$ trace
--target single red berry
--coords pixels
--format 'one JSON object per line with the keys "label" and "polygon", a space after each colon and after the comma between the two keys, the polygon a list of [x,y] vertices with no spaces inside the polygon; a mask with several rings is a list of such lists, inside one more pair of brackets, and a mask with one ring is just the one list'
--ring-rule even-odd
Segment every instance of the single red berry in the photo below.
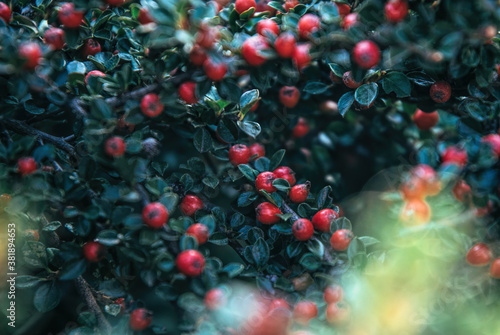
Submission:
{"label": "single red berry", "polygon": [[195,104],[198,102],[198,98],[196,96],[196,83],[192,81],[188,81],[180,85],[178,89],[178,94],[179,96],[185,103],[190,104]]}
{"label": "single red berry", "polygon": [[413,121],[417,127],[421,130],[428,130],[435,126],[438,122],[439,120],[439,115],[437,111],[435,111],[431,113],[426,113],[419,109],[417,109],[413,116]]}
{"label": "single red berry", "polygon": [[181,202],[180,207],[181,212],[186,216],[192,217],[199,210],[203,209],[205,206],[203,202],[199,197],[192,195],[186,195]]}
{"label": "single red berry", "polygon": [[285,2],[284,7],[287,12],[291,11],[289,10],[295,8],[296,6],[300,4],[301,3],[297,0],[285,0]]}
{"label": "single red berry", "polygon": [[300,18],[298,22],[297,29],[299,36],[304,39],[308,38],[310,35],[319,30],[320,26],[321,26],[321,22],[319,17],[313,14],[306,14]]}
{"label": "single red berry", "polygon": [[403,182],[399,187],[399,191],[403,199],[409,201],[409,200],[418,199],[423,200],[426,196],[426,189],[424,181],[419,178],[411,178]]}
{"label": "single red berry", "polygon": [[255,185],[257,190],[259,191],[263,189],[264,190],[269,193],[272,193],[278,190],[272,185],[273,181],[277,178],[274,173],[267,171],[259,174],[256,179]]}
{"label": "single red berry", "polygon": [[265,157],[265,148],[262,144],[258,143],[254,143],[249,147],[250,153],[250,157],[255,157],[252,159],[256,159],[261,157]]}
{"label": "single red berry", "polygon": [[496,279],[500,279],[500,258],[498,258],[494,260],[491,265],[490,270],[489,272],[491,277]]}
{"label": "single red berry", "polygon": [[407,15],[408,13],[408,5],[406,1],[404,0],[389,0],[385,5],[384,12],[385,10],[385,15],[388,21],[395,23],[402,22]]}
{"label": "single red berry", "polygon": [[254,9],[256,6],[256,1],[254,0],[236,0],[235,5],[235,10],[240,14],[247,11],[248,10],[253,7]]}
{"label": "single red berry", "polygon": [[374,42],[367,40],[363,40],[365,41],[358,42],[355,46],[353,50],[353,56],[354,60],[358,66],[364,69],[370,69],[376,66],[380,61],[381,53],[379,47]]}
{"label": "single red berry", "polygon": [[125,153],[126,147],[125,143],[122,137],[115,136],[108,139],[105,144],[105,151],[109,156],[114,157],[121,157]]}
{"label": "single red berry", "polygon": [[144,223],[148,226],[152,228],[157,229],[162,228],[167,222],[169,218],[169,214],[167,208],[162,204],[158,202],[152,202],[145,206],[142,212],[142,218]]}
{"label": "single red berry", "polygon": [[313,216],[312,221],[314,228],[319,231],[324,232],[330,232],[330,227],[333,222],[337,219],[339,218],[339,214],[335,211],[332,209],[324,209],[319,211]]}
{"label": "single red berry", "polygon": [[267,202],[263,202],[256,207],[256,214],[257,220],[263,224],[265,224],[269,225],[274,224],[280,221],[280,217],[275,214],[282,214],[278,207],[271,203]]}
{"label": "single red berry", "polygon": [[354,235],[351,230],[345,229],[340,229],[333,233],[333,234],[330,241],[331,245],[334,250],[341,251],[347,250],[351,241],[354,237]]}
{"label": "single red berry", "polygon": [[10,22],[11,18],[11,11],[10,7],[6,4],[2,2],[0,4],[0,19],[1,19],[6,23],[8,24]]}
{"label": "single red berry", "polygon": [[453,195],[458,201],[463,202],[466,200],[470,200],[471,198],[471,188],[465,181],[461,179],[455,185],[452,190]]}
{"label": "single red berry", "polygon": [[85,84],[88,85],[88,81],[90,77],[94,76],[101,77],[105,77],[106,75],[102,72],[98,70],[93,70],[88,73],[85,78]]}
{"label": "single red berry", "polygon": [[359,23],[359,18],[357,13],[351,13],[344,17],[342,21],[341,22],[341,27],[343,30],[347,30],[356,25]]}
{"label": "single red berry", "polygon": [[347,4],[339,3],[335,3],[335,4],[337,8],[338,13],[340,17],[343,17],[349,14],[351,10],[350,6]]}
{"label": "single red berry", "polygon": [[207,59],[207,55],[205,51],[202,47],[197,44],[195,44],[191,50],[189,57],[191,63],[196,66],[202,66],[206,59]]}
{"label": "single red berry", "polygon": [[31,229],[27,229],[24,231],[24,235],[28,240],[33,241],[38,241],[39,239],[39,232],[35,230]]}
{"label": "single red berry", "polygon": [[437,173],[434,168],[428,165],[424,164],[419,164],[413,168],[411,172],[413,179],[420,179],[423,183],[426,196],[434,196],[440,193],[442,186],[441,182]]}
{"label": "single red berry", "polygon": [[188,235],[193,236],[197,241],[199,246],[207,242],[210,234],[209,229],[205,224],[200,223],[196,223],[190,226],[189,226],[187,230],[186,231],[186,235]]}
{"label": "single red berry", "polygon": [[500,156],[500,135],[496,134],[491,134],[484,136],[481,141],[484,143],[488,143],[490,145],[493,152],[496,158],[499,158]]}
{"label": "single red berry", "polygon": [[206,24],[202,24],[196,35],[196,43],[203,48],[208,49],[212,48],[212,47],[220,38],[220,31],[221,30],[216,27],[210,26]]}
{"label": "single red berry", "polygon": [[142,7],[140,10],[137,18],[141,25],[144,25],[155,22],[154,19],[149,12],[150,11],[146,8]]}
{"label": "single red berry", "polygon": [[87,39],[84,44],[82,51],[83,57],[86,58],[89,56],[93,56],[101,52],[101,47],[99,43],[94,39]]}
{"label": "single red berry", "polygon": [[433,84],[430,89],[430,95],[431,99],[437,103],[444,103],[448,101],[451,97],[451,88],[450,84],[444,81],[438,81]]}
{"label": "single red berry", "polygon": [[332,304],[328,304],[326,311],[326,318],[327,320],[330,324],[339,325],[345,324],[349,319],[350,317],[350,309],[346,307],[342,307],[340,306],[336,303],[330,303]]}
{"label": "single red berry", "polygon": [[246,164],[249,162],[251,155],[250,149],[245,145],[241,144],[236,144],[229,149],[229,159],[230,163],[234,166],[237,166],[241,164]]}
{"label": "single red berry", "polygon": [[19,46],[18,54],[21,59],[25,60],[24,68],[28,70],[33,70],[40,64],[42,57],[42,51],[40,47],[37,43],[33,42],[25,42]]}
{"label": "single red berry", "polygon": [[123,5],[124,4],[130,0],[105,0],[109,5],[118,7]]}
{"label": "single red berry", "polygon": [[250,37],[245,40],[242,46],[241,51],[243,57],[249,65],[254,66],[259,66],[265,63],[267,59],[262,53],[262,51],[269,50],[270,47],[267,41],[263,36],[259,35],[255,35]]}
{"label": "single red berry", "polygon": [[140,308],[133,310],[130,315],[129,324],[131,328],[132,329],[136,331],[140,331],[145,329],[148,328],[151,323],[153,318],[151,312],[143,308]]}
{"label": "single red berry", "polygon": [[294,203],[300,203],[304,202],[307,198],[309,194],[310,187],[310,183],[308,182],[306,183],[293,186],[290,192],[289,196],[290,200]]}
{"label": "single red berry", "polygon": [[151,118],[153,118],[159,116],[162,112],[164,107],[162,103],[161,104],[160,99],[158,95],[153,93],[152,93],[145,95],[142,99],[140,105],[142,113],[147,116]]}
{"label": "single red berry", "polygon": [[290,307],[288,303],[285,299],[275,299],[271,301],[268,312],[270,312],[278,308],[280,308],[290,310]]}
{"label": "single red berry", "polygon": [[102,244],[98,242],[91,241],[86,243],[85,243],[82,248],[84,257],[89,261],[92,262],[98,262],[105,258],[105,257],[107,253],[106,247]]}
{"label": "single red berry", "polygon": [[300,93],[298,89],[294,86],[285,86],[280,89],[279,94],[279,99],[282,104],[286,107],[290,108],[294,108],[297,104],[300,98]]}
{"label": "single red berry", "polygon": [[327,304],[336,303],[342,301],[343,297],[343,290],[341,286],[337,284],[334,284],[327,286],[324,291],[323,296],[324,299]]}
{"label": "single red berry", "polygon": [[351,71],[348,71],[344,73],[343,77],[343,81],[345,85],[349,88],[354,89],[356,89],[362,85],[362,82],[357,82],[355,81]]}
{"label": "single red berry", "polygon": [[482,243],[477,243],[471,247],[468,251],[466,255],[466,260],[468,264],[475,266],[485,266],[489,264],[493,256],[493,254],[491,250],[486,244]]}
{"label": "single red berry", "polygon": [[407,201],[403,207],[399,217],[402,222],[403,223],[408,226],[413,226],[426,224],[430,221],[431,217],[431,208],[425,200],[421,199],[414,199]]}
{"label": "single red berry", "polygon": [[310,129],[310,127],[308,123],[305,118],[299,117],[299,119],[297,123],[294,127],[292,131],[292,137],[297,138],[301,138],[307,135]]}
{"label": "single red berry", "polygon": [[441,155],[441,159],[443,164],[455,164],[462,167],[466,165],[468,161],[468,158],[467,151],[456,146],[450,146],[445,149]]}
{"label": "single red berry", "polygon": [[208,57],[203,64],[203,68],[205,73],[207,77],[213,81],[221,81],[225,76],[227,72],[227,64],[221,61],[222,62],[217,62],[212,59],[213,58]]}
{"label": "single red berry", "polygon": [[225,292],[222,289],[218,288],[213,288],[206,293],[204,300],[204,304],[207,309],[213,311],[217,310],[224,306],[226,304],[227,300]]}
{"label": "single red berry", "polygon": [[23,157],[19,158],[17,163],[18,167],[18,172],[22,175],[20,176],[25,176],[34,173],[37,169],[37,165],[33,157]]}
{"label": "single red berry", "polygon": [[70,28],[79,28],[84,17],[84,12],[79,10],[75,10],[74,3],[63,3],[60,8],[58,15],[60,21],[65,27]]}
{"label": "single red berry", "polygon": [[277,168],[273,171],[273,173],[277,179],[278,178],[279,178],[287,180],[289,182],[290,186],[294,186],[296,182],[295,173],[292,169],[286,166],[282,166]]}
{"label": "single red berry", "polygon": [[303,218],[296,220],[293,224],[292,228],[292,232],[295,238],[300,241],[304,241],[308,240],[312,237],[314,233],[314,229],[312,224],[308,219],[304,219]]}
{"label": "single red berry", "polygon": [[318,316],[318,310],[317,306],[314,302],[310,301],[305,301],[305,300],[297,303],[295,307],[293,312],[293,316],[296,322],[303,325],[308,325],[309,321],[314,318]]}
{"label": "single red berry", "polygon": [[297,44],[293,52],[292,59],[295,65],[300,72],[303,68],[304,68],[309,65],[311,61],[311,57],[309,53],[310,48],[310,44],[308,43]]}
{"label": "single red berry", "polygon": [[280,57],[285,58],[291,58],[293,55],[296,47],[296,43],[295,36],[290,32],[284,32],[279,35],[276,39],[274,43],[274,46],[277,53]]}
{"label": "single red berry", "polygon": [[267,38],[267,34],[271,33],[273,35],[278,35],[280,31],[278,24],[273,20],[271,19],[265,19],[261,20],[257,23],[256,28],[257,33]]}
{"label": "single red berry", "polygon": [[176,261],[176,265],[179,271],[183,274],[189,277],[193,277],[198,276],[203,272],[205,265],[205,259],[203,255],[199,251],[195,250],[185,250],[180,253],[177,257]]}
{"label": "single red berry", "polygon": [[52,27],[47,30],[44,35],[44,42],[48,45],[54,50],[62,50],[65,44],[65,35],[64,30],[60,29],[61,28]]}

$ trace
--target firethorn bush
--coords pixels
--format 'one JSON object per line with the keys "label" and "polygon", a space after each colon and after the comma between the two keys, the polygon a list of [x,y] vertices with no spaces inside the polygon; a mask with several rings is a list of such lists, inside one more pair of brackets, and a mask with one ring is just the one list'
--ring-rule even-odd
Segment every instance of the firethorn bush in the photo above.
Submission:
{"label": "firethorn bush", "polygon": [[[0,2],[0,214],[2,247],[15,239],[15,265],[1,274],[16,273],[15,317],[8,310],[7,281],[2,279],[2,335],[23,328],[23,334],[223,334],[268,335],[377,334],[496,334],[499,325],[500,232],[499,228],[500,86],[500,4],[493,0],[343,0],[327,1],[211,0],[9,0]],[[0,264],[11,267],[11,246],[1,253]],[[15,238],[6,228],[15,224]]]}

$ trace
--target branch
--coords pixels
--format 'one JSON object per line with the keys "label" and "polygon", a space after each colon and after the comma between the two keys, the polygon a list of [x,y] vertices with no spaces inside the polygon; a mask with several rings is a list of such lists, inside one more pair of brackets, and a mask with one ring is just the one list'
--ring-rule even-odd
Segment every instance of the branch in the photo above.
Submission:
{"label": "branch", "polygon": [[74,280],[78,291],[81,296],[84,300],[86,304],[89,309],[96,317],[99,329],[106,335],[111,334],[111,330],[112,330],[111,326],[105,317],[92,294],[91,290],[88,284],[82,276],[80,276]]}
{"label": "branch", "polygon": [[300,219],[299,215],[291,208],[287,205],[285,201],[282,201],[281,210],[285,213],[289,213],[293,215],[291,217],[293,221],[291,222],[295,222],[295,221]]}

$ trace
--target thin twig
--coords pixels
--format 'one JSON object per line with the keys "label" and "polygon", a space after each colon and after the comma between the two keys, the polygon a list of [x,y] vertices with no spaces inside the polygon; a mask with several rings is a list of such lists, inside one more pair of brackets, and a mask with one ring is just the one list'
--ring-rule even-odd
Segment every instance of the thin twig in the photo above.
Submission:
{"label": "thin twig", "polygon": [[106,335],[111,334],[111,330],[112,330],[111,326],[105,317],[97,303],[94,297],[88,284],[82,276],[80,276],[74,280],[78,291],[81,296],[84,300],[86,304],[89,309],[96,317],[98,326],[102,333]]}
{"label": "thin twig", "polygon": [[288,206],[285,201],[282,201],[281,210],[285,213],[289,213],[293,215],[291,217],[293,221],[291,222],[295,222],[295,221],[300,219],[300,217],[293,209]]}

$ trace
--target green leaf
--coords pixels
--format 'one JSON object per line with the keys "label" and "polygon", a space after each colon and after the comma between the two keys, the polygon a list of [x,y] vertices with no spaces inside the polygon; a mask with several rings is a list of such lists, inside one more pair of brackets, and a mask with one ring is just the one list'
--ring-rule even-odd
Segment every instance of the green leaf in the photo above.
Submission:
{"label": "green leaf", "polygon": [[20,275],[16,277],[16,281],[15,283],[17,288],[23,289],[24,288],[29,288],[33,287],[37,285],[43,281],[46,281],[46,279],[35,276],[27,275]]}
{"label": "green leaf", "polygon": [[228,274],[229,278],[233,278],[239,275],[245,268],[246,267],[242,264],[238,263],[228,263],[222,270],[222,272],[226,272]]}
{"label": "green leaf", "polygon": [[292,224],[288,222],[281,222],[277,224],[276,224],[271,227],[271,229],[276,231],[284,235],[291,235],[292,233]]}
{"label": "green leaf", "polygon": [[343,78],[343,76],[346,71],[346,69],[342,66],[338,64],[334,63],[329,63],[329,66],[331,70],[334,74],[336,76],[340,78]]}
{"label": "green leaf", "polygon": [[256,264],[259,266],[265,265],[268,262],[270,254],[269,246],[266,241],[262,238],[259,238],[256,242],[251,248],[252,256]]}
{"label": "green leaf", "polygon": [[317,206],[318,210],[322,209],[330,205],[327,201],[328,199],[329,194],[332,192],[332,188],[329,186],[327,186],[323,188],[318,195],[317,202]]}
{"label": "green leaf", "polygon": [[312,239],[312,240],[307,241],[306,245],[309,250],[310,251],[319,258],[321,259],[323,257],[325,250],[324,244],[320,241],[316,239]]}
{"label": "green leaf", "polygon": [[345,218],[346,217],[342,217],[337,219],[331,224],[330,231],[333,233],[338,230],[343,229],[353,230],[352,229],[352,225],[349,219]]}
{"label": "green leaf", "polygon": [[237,123],[239,128],[248,135],[252,137],[252,138],[256,138],[261,132],[261,127],[259,123],[252,121],[238,121]]}
{"label": "green leaf", "polygon": [[384,90],[387,94],[394,92],[398,98],[407,97],[411,95],[411,85],[410,81],[403,73],[399,72],[389,72],[382,81],[382,86]]}
{"label": "green leaf", "polygon": [[55,308],[59,304],[61,297],[61,292],[57,286],[55,281],[42,284],[37,290],[34,295],[33,302],[36,309],[40,312],[44,313],[49,311]]}
{"label": "green leaf", "polygon": [[355,94],[355,98],[358,103],[363,106],[370,106],[372,102],[376,99],[378,92],[378,85],[375,83],[368,83],[370,84],[365,84],[356,89]]}
{"label": "green leaf", "polygon": [[284,179],[278,178],[273,181],[272,184],[274,187],[281,191],[288,191],[291,187],[288,181]]}
{"label": "green leaf", "polygon": [[63,266],[59,273],[59,279],[62,280],[69,280],[74,279],[81,275],[85,272],[87,264],[85,259],[77,259],[70,261]]}
{"label": "green leaf", "polygon": [[354,92],[355,91],[350,91],[341,96],[341,97],[338,102],[338,106],[339,112],[342,116],[346,116],[345,115],[355,101]]}
{"label": "green leaf", "polygon": [[258,194],[254,192],[244,192],[243,194],[242,192],[238,198],[238,202],[237,200],[238,207],[245,207],[249,205],[258,198]]}
{"label": "green leaf", "polygon": [[96,241],[97,241],[102,244],[108,246],[113,246],[119,244],[121,241],[116,231],[112,230],[102,230],[97,234]]}
{"label": "green leaf", "polygon": [[326,84],[321,82],[313,82],[309,81],[305,86],[303,89],[304,92],[309,93],[314,95],[319,94],[321,94],[325,92],[329,89],[329,85]]}
{"label": "green leaf", "polygon": [[209,239],[209,242],[213,244],[221,246],[226,245],[227,245],[229,241],[225,233],[219,232],[212,234]]}
{"label": "green leaf", "polygon": [[369,236],[362,236],[357,238],[363,242],[364,246],[367,247],[381,242],[377,239],[373,237]]}
{"label": "green leaf", "polygon": [[180,246],[181,250],[185,250],[196,249],[198,248],[198,244],[196,239],[192,236],[188,235],[184,235],[183,237],[182,235],[180,242]]}
{"label": "green leaf", "polygon": [[208,151],[213,148],[212,147],[212,139],[208,131],[204,128],[199,128],[201,129],[198,129],[194,136],[194,145],[197,150],[202,153]]}
{"label": "green leaf", "polygon": [[256,177],[258,176],[258,172],[250,167],[249,165],[245,164],[242,164],[238,165],[238,168],[247,179],[253,182],[255,182]]}
{"label": "green leaf", "polygon": [[204,177],[202,181],[205,185],[213,189],[215,189],[219,184],[219,179],[215,177],[211,176],[206,176],[208,177]]}
{"label": "green leaf", "polygon": [[299,261],[299,263],[307,269],[313,271],[317,270],[321,267],[321,263],[317,258],[316,256],[311,253],[306,253],[308,254],[303,255]]}
{"label": "green leaf", "polygon": [[241,96],[239,102],[239,106],[242,114],[245,115],[255,104],[259,99],[259,90],[255,89],[244,92]]}
{"label": "green leaf", "polygon": [[276,169],[281,163],[281,162],[283,159],[286,152],[286,150],[285,149],[281,149],[272,155],[269,166],[269,170],[272,171]]}

